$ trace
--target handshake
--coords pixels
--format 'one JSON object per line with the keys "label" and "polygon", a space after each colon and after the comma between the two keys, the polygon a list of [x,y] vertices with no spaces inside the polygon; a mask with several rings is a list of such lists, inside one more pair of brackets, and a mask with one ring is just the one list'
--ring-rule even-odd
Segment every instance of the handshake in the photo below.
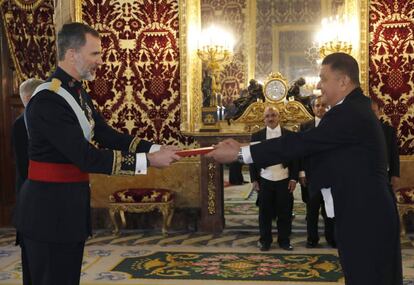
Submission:
{"label": "handshake", "polygon": [[207,157],[215,159],[218,163],[229,163],[235,161],[240,150],[243,145],[233,139],[227,139],[215,145],[209,147],[187,150],[182,150],[175,146],[166,145],[161,147],[159,151],[147,154],[148,161],[150,166],[158,168],[163,168],[168,166],[172,163],[179,160],[183,157],[190,156],[206,154]]}

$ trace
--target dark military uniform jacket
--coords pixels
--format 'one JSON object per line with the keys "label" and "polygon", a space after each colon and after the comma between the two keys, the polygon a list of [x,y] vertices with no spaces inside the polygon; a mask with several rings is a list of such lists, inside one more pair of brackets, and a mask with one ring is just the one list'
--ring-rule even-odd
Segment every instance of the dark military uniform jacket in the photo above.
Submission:
{"label": "dark military uniform jacket", "polygon": [[[83,172],[91,173],[131,175],[135,174],[136,152],[149,152],[152,143],[117,132],[107,125],[101,115],[96,111],[90,98],[82,87],[82,83],[74,79],[59,67],[48,81],[57,82],[73,96],[84,112],[92,127],[92,140],[98,143],[99,149],[85,138],[79,122],[72,108],[61,96],[50,90],[42,90],[32,98],[26,108],[26,117],[29,140],[29,159],[38,162],[71,164],[77,167]],[[38,181],[28,179],[23,186],[17,201],[17,208],[14,220],[17,230],[23,235],[35,240],[51,242],[64,242],[83,241],[91,234],[90,211],[90,189],[88,181],[78,182],[62,183]]]}

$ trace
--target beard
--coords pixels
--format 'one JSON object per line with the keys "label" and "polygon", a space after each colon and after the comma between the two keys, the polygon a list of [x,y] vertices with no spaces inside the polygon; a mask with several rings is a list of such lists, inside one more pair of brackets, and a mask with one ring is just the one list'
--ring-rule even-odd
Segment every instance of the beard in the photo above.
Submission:
{"label": "beard", "polygon": [[91,68],[87,68],[83,66],[75,66],[76,69],[82,81],[83,80],[91,81],[95,79],[95,73],[91,71],[93,69]]}
{"label": "beard", "polygon": [[93,65],[87,66],[84,61],[80,56],[76,56],[75,59],[75,68],[80,77],[80,80],[84,80],[91,81],[95,79],[95,71],[97,66],[95,65]]}

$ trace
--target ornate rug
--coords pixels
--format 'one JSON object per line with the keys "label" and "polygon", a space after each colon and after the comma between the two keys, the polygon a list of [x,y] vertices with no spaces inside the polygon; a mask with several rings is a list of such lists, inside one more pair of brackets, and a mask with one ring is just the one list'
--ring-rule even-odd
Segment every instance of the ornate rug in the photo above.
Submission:
{"label": "ornate rug", "polygon": [[[312,249],[305,249],[306,236],[295,233],[291,243],[295,246],[295,251],[287,253],[274,245],[269,252],[263,253],[258,250],[256,243],[258,238],[257,234],[249,233],[224,232],[220,234],[194,233],[189,232],[173,233],[166,237],[158,232],[147,233],[140,231],[134,231],[126,232],[119,236],[112,235],[109,231],[98,231],[93,238],[87,241],[82,268],[81,285],[101,285],[106,284],[129,285],[159,285],[163,284],[178,285],[199,285],[203,284],[226,285],[234,285],[242,283],[244,285],[300,285],[322,285],[343,284],[336,250],[324,247]],[[13,284],[21,284],[21,274],[20,247],[13,246],[14,238],[14,230],[0,230],[0,284],[4,285]],[[403,244],[404,285],[414,285],[414,250],[412,246],[408,247],[409,240],[407,235],[403,240],[408,239]]]}
{"label": "ornate rug", "polygon": [[250,196],[252,192],[252,184],[250,183],[245,183],[247,184],[239,185],[235,185],[229,186],[224,188],[224,199],[227,201],[241,201],[249,199]]}
{"label": "ornate rug", "polygon": [[146,254],[142,252],[139,253],[144,256],[134,257],[126,257],[110,271],[127,273],[133,279],[145,278],[166,279],[205,280],[271,281],[336,282],[342,278],[342,274],[339,262],[337,256],[332,254],[290,254],[228,253],[170,252],[160,251]]}
{"label": "ornate rug", "polygon": [[[312,282],[324,282],[337,283],[342,281],[342,274],[337,256],[334,252],[321,254],[305,253],[286,254],[278,253],[260,253],[256,248],[253,252],[248,249],[244,253],[239,250],[235,253],[227,248],[216,249],[212,248],[194,248],[187,250],[178,248],[170,249],[159,247],[148,247],[138,246],[132,247],[108,245],[102,246],[87,246],[85,251],[81,277],[81,284],[104,284],[109,281],[115,284],[165,284],[160,282],[161,280],[178,281],[171,284],[181,284],[185,281],[202,281],[206,284],[215,284],[219,281],[227,282],[232,281],[270,281],[282,284],[289,284],[285,282],[305,282],[311,284],[320,284]],[[19,256],[20,252],[19,247],[12,247],[0,249],[0,284],[19,284],[21,277],[21,265]],[[158,280],[157,283],[151,282]]]}
{"label": "ornate rug", "polygon": [[[242,202],[233,202],[225,201],[224,207],[225,215],[258,215],[258,208],[255,204],[254,201]],[[300,202],[298,203],[294,202],[294,211],[295,215],[303,215],[303,217],[306,213],[306,209],[305,204]]]}

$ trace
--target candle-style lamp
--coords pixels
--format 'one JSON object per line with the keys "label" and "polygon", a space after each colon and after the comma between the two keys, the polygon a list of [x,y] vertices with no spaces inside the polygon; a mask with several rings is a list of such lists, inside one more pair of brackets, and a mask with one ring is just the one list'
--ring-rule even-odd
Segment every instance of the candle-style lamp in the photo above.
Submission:
{"label": "candle-style lamp", "polygon": [[221,28],[215,26],[211,26],[201,32],[201,36],[199,40],[197,52],[198,57],[202,60],[205,69],[203,73],[202,90],[203,95],[202,118],[203,127],[199,131],[218,131],[218,123],[221,106],[221,95],[220,93],[221,89],[219,77],[220,73],[224,66],[230,62],[232,57],[234,41],[232,35]]}
{"label": "candle-style lamp", "polygon": [[319,49],[320,57],[323,58],[328,55],[335,52],[343,52],[351,55],[352,49],[352,43],[354,40],[355,35],[355,31],[353,28],[353,22],[349,20],[346,16],[341,16],[337,15],[333,17],[325,18],[321,21],[321,27],[320,31],[316,34],[316,40],[319,45]]}

